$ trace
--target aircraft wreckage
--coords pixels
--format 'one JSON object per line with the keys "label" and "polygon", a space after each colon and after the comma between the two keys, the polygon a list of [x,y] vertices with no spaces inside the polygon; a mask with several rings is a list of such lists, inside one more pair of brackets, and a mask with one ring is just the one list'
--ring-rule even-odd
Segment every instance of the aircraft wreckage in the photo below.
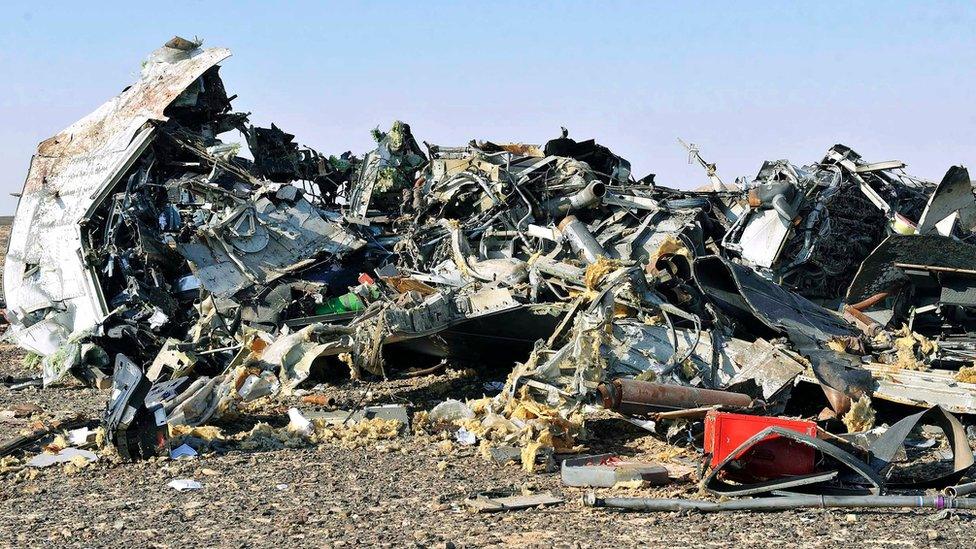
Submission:
{"label": "aircraft wreckage", "polygon": [[[323,153],[298,145],[285,130],[252,126],[246,113],[235,112],[218,71],[231,52],[176,38],[149,56],[138,81],[92,113],[38,146],[14,218],[3,278],[9,339],[41,358],[42,383],[49,386],[70,374],[90,384],[113,387],[102,424],[121,455],[133,459],[162,453],[174,427],[203,425],[246,401],[290,392],[330,371],[360,379],[391,376],[420,356],[514,367],[501,393],[476,412],[495,419],[489,432],[517,432],[545,418],[544,446],[567,449],[583,406],[601,405],[631,418],[654,418],[657,430],[671,417],[699,418],[716,406],[768,417],[802,407],[822,419],[846,417],[865,398],[959,414],[976,414],[976,235],[976,202],[966,168],[952,166],[939,184],[908,176],[901,161],[868,162],[847,146],[833,145],[821,160],[802,167],[784,160],[765,162],[754,179],[725,185],[706,162],[712,190],[678,191],[632,175],[630,163],[602,145],[561,135],[541,145],[476,141],[454,147],[419,143],[402,121],[375,135],[377,147],[363,156]],[[222,141],[232,130],[243,136],[242,143]],[[862,471],[866,483],[878,488],[874,473]]]}

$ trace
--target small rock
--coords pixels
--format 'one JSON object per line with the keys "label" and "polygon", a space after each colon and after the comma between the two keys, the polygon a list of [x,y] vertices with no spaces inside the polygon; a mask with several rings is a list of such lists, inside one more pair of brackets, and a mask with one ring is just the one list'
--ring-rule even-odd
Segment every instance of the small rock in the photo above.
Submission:
{"label": "small rock", "polygon": [[935,530],[930,529],[926,531],[926,533],[928,540],[933,541],[939,540],[941,536],[939,532]]}
{"label": "small rock", "polygon": [[854,514],[850,513],[845,515],[845,520],[849,523],[853,523],[857,521],[857,516]]}

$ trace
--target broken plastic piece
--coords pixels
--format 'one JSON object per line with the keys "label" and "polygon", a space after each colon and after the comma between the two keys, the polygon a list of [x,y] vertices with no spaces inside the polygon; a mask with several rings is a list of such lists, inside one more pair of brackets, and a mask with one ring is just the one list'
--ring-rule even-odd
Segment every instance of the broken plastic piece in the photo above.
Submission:
{"label": "broken plastic piece", "polygon": [[305,436],[310,436],[314,431],[314,427],[310,421],[304,417],[298,409],[294,408],[289,408],[288,413],[289,420],[288,429],[290,431]]}
{"label": "broken plastic piece", "polygon": [[98,432],[87,427],[81,427],[81,428],[70,430],[68,432],[68,442],[74,446],[80,446],[89,443]]}
{"label": "broken plastic piece", "polygon": [[444,422],[448,423],[464,419],[470,419],[475,417],[474,412],[464,403],[454,399],[449,399],[439,404],[432,409],[429,414],[430,420],[436,422]]}
{"label": "broken plastic piece", "polygon": [[190,459],[195,458],[199,455],[196,450],[187,444],[183,444],[178,447],[171,450],[170,453],[170,458],[175,460],[178,459]]}
{"label": "broken plastic piece", "polygon": [[477,438],[475,434],[462,427],[455,434],[455,440],[460,444],[464,446],[471,446],[477,443]]}
{"label": "broken plastic piece", "polygon": [[173,479],[166,485],[180,492],[198,490],[204,486],[200,482],[190,479]]}
{"label": "broken plastic piece", "polygon": [[44,453],[36,455],[28,461],[28,466],[38,468],[44,468],[56,464],[72,462],[76,459],[81,459],[90,463],[98,460],[98,455],[91,451],[74,448],[65,448],[54,454]]}

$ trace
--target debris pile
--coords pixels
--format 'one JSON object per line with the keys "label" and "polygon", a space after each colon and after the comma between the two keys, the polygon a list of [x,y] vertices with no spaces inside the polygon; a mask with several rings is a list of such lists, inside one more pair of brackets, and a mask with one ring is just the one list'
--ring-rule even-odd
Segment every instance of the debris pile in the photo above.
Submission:
{"label": "debris pile", "polygon": [[[976,351],[976,201],[966,168],[952,167],[938,184],[908,176],[901,162],[867,162],[847,146],[833,145],[821,161],[801,168],[783,159],[764,163],[755,179],[725,186],[703,160],[715,190],[682,192],[633,175],[630,163],[596,141],[571,139],[567,132],[541,145],[476,141],[453,147],[417,142],[409,125],[397,120],[387,132],[375,130],[376,148],[364,155],[326,154],[298,145],[290,133],[251,125],[248,113],[235,112],[218,73],[227,51],[176,38],[148,57],[139,80],[110,102],[37,147],[14,221],[3,278],[9,339],[33,353],[45,387],[71,375],[112,392],[102,423],[109,440],[127,460],[163,454],[184,443],[195,429],[261,399],[293,394],[314,380],[395,378],[423,356],[481,367],[513,368],[498,396],[467,402],[450,400],[414,418],[413,432],[451,431],[460,445],[479,444],[488,459],[519,462],[528,470],[555,470],[554,456],[580,452],[587,410],[600,405],[669,440],[703,441],[712,469],[703,486],[714,494],[750,495],[794,488],[871,493],[909,486],[883,477],[915,427],[934,421],[951,440],[954,472],[909,487],[941,487],[959,482],[973,464],[964,426],[953,414],[976,415],[976,389],[971,374]],[[343,417],[312,417],[292,408],[288,429],[256,426],[247,439],[346,441],[351,432],[378,440],[397,436],[409,423],[406,411],[354,409]],[[667,479],[656,466],[603,455],[565,461],[561,469],[572,485],[600,486]],[[843,437],[874,432],[883,415],[873,407],[882,401],[892,425],[864,446]],[[776,419],[787,412],[851,434],[831,435],[815,422]],[[708,442],[715,429],[732,429],[736,437]],[[742,457],[763,445],[772,462]],[[483,498],[482,506],[517,505],[502,498]],[[651,509],[651,503],[616,504]]]}

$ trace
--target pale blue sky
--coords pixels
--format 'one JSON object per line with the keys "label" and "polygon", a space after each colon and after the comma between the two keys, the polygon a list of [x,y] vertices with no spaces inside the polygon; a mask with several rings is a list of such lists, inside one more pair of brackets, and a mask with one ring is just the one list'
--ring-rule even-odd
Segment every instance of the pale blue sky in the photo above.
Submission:
{"label": "pale blue sky", "polygon": [[976,2],[881,3],[667,2],[343,2],[140,2],[132,0],[70,6],[37,2],[0,3],[0,214],[12,214],[16,201],[7,194],[20,191],[35,144],[76,120],[132,82],[145,55],[175,34],[205,38],[205,45],[230,47],[235,53],[221,71],[228,91],[239,95],[235,108],[252,111],[257,125],[274,122],[320,152],[365,151],[370,147],[369,129],[398,118],[410,123],[418,139],[439,144],[462,144],[473,138],[543,143],[565,125],[576,138],[593,137],[632,161],[637,177],[653,171],[661,184],[683,188],[705,183],[700,167],[688,165],[675,137],[698,143],[725,179],[755,174],[764,159],[788,158],[800,164],[816,160],[836,141],[850,145],[870,160],[903,159],[913,174],[938,180],[949,165],[976,161],[976,103],[973,98],[976,70]]}

